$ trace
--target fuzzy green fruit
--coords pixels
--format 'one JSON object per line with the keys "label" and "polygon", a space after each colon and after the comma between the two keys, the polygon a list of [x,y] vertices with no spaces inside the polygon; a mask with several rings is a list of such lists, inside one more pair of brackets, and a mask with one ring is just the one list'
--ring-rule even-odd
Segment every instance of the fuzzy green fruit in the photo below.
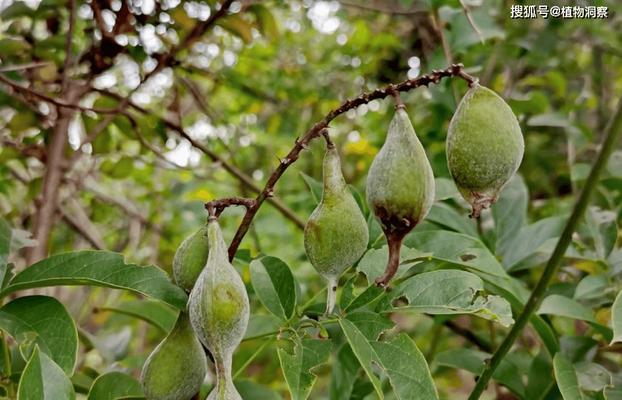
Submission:
{"label": "fuzzy green fruit", "polygon": [[417,136],[405,110],[402,105],[396,109],[395,115],[390,124],[388,132],[384,145],[374,159],[369,171],[367,181],[367,202],[379,221],[387,240],[389,248],[389,259],[385,273],[376,281],[379,286],[386,286],[395,274],[399,265],[399,256],[402,240],[416,225],[424,219],[431,207],[434,199],[435,187],[433,172],[422,145]]}
{"label": "fuzzy green fruit", "polygon": [[188,292],[191,291],[198,277],[205,266],[208,258],[209,250],[207,239],[207,227],[205,226],[200,229],[185,239],[176,251],[173,261],[173,274],[176,284]]}
{"label": "fuzzy green fruit", "polygon": [[188,400],[200,391],[201,386],[207,372],[207,361],[205,353],[201,344],[195,335],[190,325],[188,314],[181,312],[173,329],[169,334],[154,350],[145,362],[140,379],[147,400]]}
{"label": "fuzzy green fruit", "polygon": [[213,216],[208,223],[209,256],[206,264],[190,294],[188,305],[192,325],[200,340],[210,351],[213,356],[217,374],[216,386],[209,396],[207,400],[242,400],[233,383],[231,376],[232,355],[244,336],[248,323],[250,306],[245,286],[240,276],[228,260],[227,247],[224,241],[219,224]]}
{"label": "fuzzy green fruit", "polygon": [[320,275],[327,279],[329,285],[328,289],[327,312],[333,312],[338,279],[346,269],[353,265],[362,255],[365,251],[369,240],[367,223],[345,181],[342,173],[339,155],[334,145],[330,144],[327,148],[323,164],[323,192],[321,201],[311,215],[306,225],[304,233],[304,241],[306,253],[310,261]]}
{"label": "fuzzy green fruit", "polygon": [[479,217],[481,210],[489,207],[495,202],[500,191],[518,169],[524,153],[524,142],[521,130],[516,117],[503,99],[490,89],[475,84],[462,99],[450,123],[447,138],[447,157],[449,170],[460,192],[472,207],[472,217]]}

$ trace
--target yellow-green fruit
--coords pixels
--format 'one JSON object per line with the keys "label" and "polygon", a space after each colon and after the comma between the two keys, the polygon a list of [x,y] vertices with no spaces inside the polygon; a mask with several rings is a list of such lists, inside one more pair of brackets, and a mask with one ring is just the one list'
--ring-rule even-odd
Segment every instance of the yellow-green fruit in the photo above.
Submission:
{"label": "yellow-green fruit", "polygon": [[224,241],[220,227],[215,218],[210,218],[208,225],[209,254],[207,263],[190,294],[188,304],[191,323],[200,340],[210,351],[213,356],[217,374],[216,386],[208,396],[208,400],[242,400],[233,384],[231,373],[232,355],[244,336],[248,323],[250,306],[245,286],[240,276],[228,260],[227,247]]}
{"label": "yellow-green fruit", "polygon": [[366,249],[369,238],[367,225],[366,221],[350,191],[344,179],[341,169],[340,159],[336,148],[331,144],[327,149],[323,164],[323,192],[321,201],[311,215],[306,225],[304,233],[304,242],[307,255],[310,261],[317,271],[329,281],[327,311],[331,312],[334,305],[334,297],[338,279],[344,271],[360,258]]}
{"label": "yellow-green fruit", "polygon": [[185,239],[176,251],[173,262],[173,274],[177,285],[189,292],[193,287],[198,277],[205,266],[208,258],[209,250],[207,239],[207,228],[206,225]]}
{"label": "yellow-green fruit", "polygon": [[376,280],[378,285],[385,286],[395,274],[399,265],[399,254],[403,238],[408,233],[420,222],[424,219],[431,207],[434,199],[435,187],[433,172],[422,145],[419,140],[405,110],[402,106],[397,108],[389,127],[388,133],[383,146],[373,161],[368,174],[366,191],[368,204],[379,221],[387,239],[389,247],[389,259],[384,275]]}
{"label": "yellow-green fruit", "polygon": [[207,362],[204,350],[191,327],[188,314],[181,312],[173,329],[169,334],[155,349],[148,358],[143,367],[140,380],[147,400],[188,400],[198,393],[207,372]]}
{"label": "yellow-green fruit", "polygon": [[472,217],[478,217],[482,209],[488,208],[495,202],[500,191],[519,167],[524,153],[524,142],[521,130],[515,115],[502,98],[488,88],[475,84],[462,99],[450,123],[447,138],[447,157],[449,170],[462,196],[472,205]]}

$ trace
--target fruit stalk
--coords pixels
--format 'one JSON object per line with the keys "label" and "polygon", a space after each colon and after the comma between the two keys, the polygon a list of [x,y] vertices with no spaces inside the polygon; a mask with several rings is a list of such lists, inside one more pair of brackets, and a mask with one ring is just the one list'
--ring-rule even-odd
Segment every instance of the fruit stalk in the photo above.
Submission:
{"label": "fruit stalk", "polygon": [[577,201],[551,256],[548,261],[541,277],[513,327],[487,364],[468,399],[469,400],[478,400],[485,389],[494,372],[511,348],[533,314],[540,305],[550,281],[555,274],[571,241],[572,236],[588,205],[591,195],[599,180],[600,175],[610,156],[622,131],[622,97],[619,102],[615,113],[608,124],[600,151]]}

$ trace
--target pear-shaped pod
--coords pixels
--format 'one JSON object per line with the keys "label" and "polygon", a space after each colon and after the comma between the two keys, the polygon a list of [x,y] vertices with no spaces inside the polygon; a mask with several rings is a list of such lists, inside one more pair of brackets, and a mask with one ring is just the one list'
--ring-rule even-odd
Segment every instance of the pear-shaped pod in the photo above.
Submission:
{"label": "pear-shaped pod", "polygon": [[447,139],[447,157],[449,170],[461,194],[472,206],[472,217],[478,217],[481,211],[494,203],[501,189],[518,169],[524,153],[524,142],[522,133],[516,117],[504,100],[493,91],[476,83],[464,96],[450,122]]}
{"label": "pear-shaped pod", "polygon": [[210,351],[213,356],[217,374],[216,386],[209,396],[209,400],[242,400],[234,386],[231,377],[232,355],[244,336],[248,323],[250,306],[245,286],[241,278],[228,259],[227,248],[219,225],[214,217],[210,217],[208,229],[209,254],[207,263],[190,294],[188,305],[192,325],[200,340]]}
{"label": "pear-shaped pod", "polygon": [[366,193],[369,206],[379,221],[387,239],[389,250],[389,259],[385,274],[376,281],[378,285],[385,286],[396,273],[399,263],[399,256],[402,240],[415,226],[425,218],[433,203],[435,192],[435,185],[433,172],[423,147],[418,138],[406,112],[402,106],[397,108],[389,127],[388,133],[384,144],[374,159],[368,173]]}
{"label": "pear-shaped pod", "polygon": [[188,313],[181,312],[173,329],[163,341],[155,348],[146,361],[143,367],[140,379],[147,400],[188,400],[198,393],[207,372],[207,361],[205,353],[191,326]]}
{"label": "pear-shaped pod", "polygon": [[177,285],[188,292],[191,291],[198,277],[205,266],[208,258],[209,250],[207,238],[207,227],[204,226],[188,237],[183,241],[176,251],[173,261],[173,274]]}
{"label": "pear-shaped pod", "polygon": [[327,312],[332,312],[334,305],[338,279],[346,269],[353,265],[362,255],[366,250],[369,238],[367,223],[348,187],[343,176],[338,152],[334,145],[328,144],[323,164],[323,192],[321,201],[311,215],[306,225],[304,233],[304,241],[306,253],[310,261],[320,275],[327,279],[329,285],[328,289]]}

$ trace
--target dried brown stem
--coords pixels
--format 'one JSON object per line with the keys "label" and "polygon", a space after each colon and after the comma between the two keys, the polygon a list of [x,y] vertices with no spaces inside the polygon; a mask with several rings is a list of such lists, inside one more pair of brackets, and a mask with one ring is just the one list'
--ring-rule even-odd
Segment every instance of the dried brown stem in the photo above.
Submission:
{"label": "dried brown stem", "polygon": [[254,206],[256,200],[251,198],[233,197],[223,198],[215,200],[205,203],[205,207],[208,211],[210,215],[213,215],[217,217],[228,207],[233,206],[243,206],[248,209]]}
{"label": "dried brown stem", "polygon": [[434,70],[432,73],[408,80],[369,92],[348,100],[328,113],[324,118],[315,124],[300,138],[296,139],[294,146],[287,155],[281,161],[268,179],[264,187],[255,199],[255,203],[248,208],[232,241],[229,248],[229,258],[232,259],[249,229],[251,223],[264,201],[274,196],[274,187],[288,167],[298,159],[301,151],[307,148],[310,142],[322,134],[323,130],[327,128],[330,122],[340,115],[359,106],[377,99],[383,99],[389,96],[394,92],[406,92],[419,87],[439,83],[443,78],[452,77],[459,77],[465,80],[470,86],[477,82],[476,78],[465,72],[463,64],[454,64],[442,70]]}

